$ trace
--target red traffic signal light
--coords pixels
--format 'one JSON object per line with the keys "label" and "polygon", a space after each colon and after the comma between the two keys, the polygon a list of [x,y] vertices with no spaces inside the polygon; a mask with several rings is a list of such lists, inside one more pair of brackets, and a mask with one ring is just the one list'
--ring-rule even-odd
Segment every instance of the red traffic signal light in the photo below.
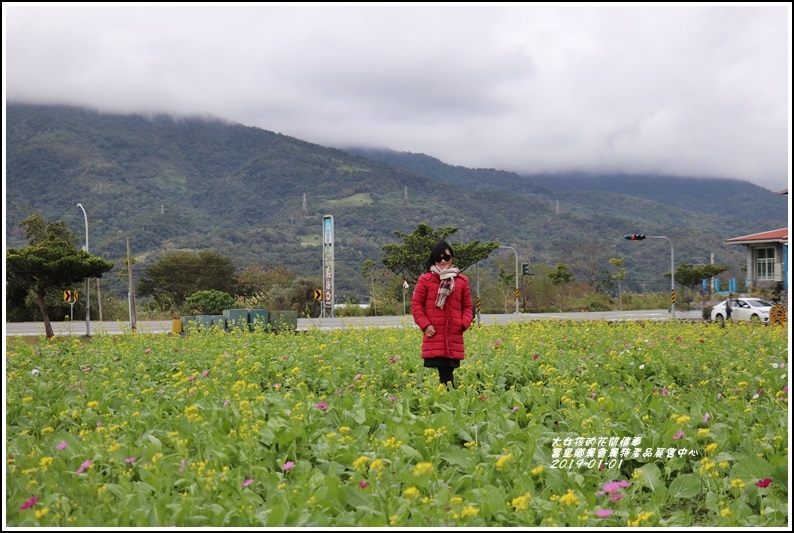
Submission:
{"label": "red traffic signal light", "polygon": [[628,240],[643,240],[646,238],[645,235],[636,234],[633,234],[629,235],[624,235],[624,238]]}

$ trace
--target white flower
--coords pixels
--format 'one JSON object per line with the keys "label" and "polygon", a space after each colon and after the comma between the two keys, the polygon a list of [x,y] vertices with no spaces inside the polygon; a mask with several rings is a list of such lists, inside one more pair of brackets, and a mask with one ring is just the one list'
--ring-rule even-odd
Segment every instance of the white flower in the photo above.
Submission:
{"label": "white flower", "polygon": [[646,365],[642,364],[637,368],[642,369],[646,368],[645,367],[645,366]]}
{"label": "white flower", "polygon": [[40,372],[39,370],[34,368],[31,372],[32,375],[36,375],[40,374]]}

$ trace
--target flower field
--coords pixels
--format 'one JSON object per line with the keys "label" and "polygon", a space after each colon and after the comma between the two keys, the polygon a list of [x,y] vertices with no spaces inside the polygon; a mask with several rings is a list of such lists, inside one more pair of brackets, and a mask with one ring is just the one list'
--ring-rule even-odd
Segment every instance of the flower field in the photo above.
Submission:
{"label": "flower field", "polygon": [[699,322],[567,322],[535,320],[506,326],[483,325],[466,332],[467,357],[455,374],[455,389],[439,385],[436,370],[423,368],[419,355],[421,335],[417,328],[374,328],[270,334],[257,332],[113,335],[44,339],[33,345],[11,338],[6,347],[6,527],[147,526],[466,527],[785,526],[789,524],[788,338],[786,328]]}

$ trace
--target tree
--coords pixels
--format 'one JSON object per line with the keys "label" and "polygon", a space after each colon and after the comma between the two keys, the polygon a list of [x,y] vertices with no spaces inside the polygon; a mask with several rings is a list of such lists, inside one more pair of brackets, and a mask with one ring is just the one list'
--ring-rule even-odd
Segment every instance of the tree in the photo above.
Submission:
{"label": "tree", "polygon": [[458,231],[457,227],[443,227],[435,230],[425,222],[421,222],[413,233],[407,234],[396,230],[393,234],[403,240],[403,244],[390,244],[382,246],[385,255],[382,261],[387,268],[413,285],[426,270],[426,262],[432,248],[441,240],[447,240],[454,250],[455,254],[455,265],[462,271],[473,264],[488,257],[490,253],[499,247],[499,242],[490,242],[482,245],[478,240],[466,243],[451,242],[446,238]]}
{"label": "tree", "polygon": [[196,253],[184,251],[172,251],[165,253],[161,259],[146,268],[143,276],[138,285],[138,292],[145,296],[151,296],[160,303],[171,302],[176,306],[182,306],[189,295],[202,290],[216,290],[234,294],[236,285],[235,267],[231,260],[223,255],[207,251],[200,251]]}
{"label": "tree", "polygon": [[225,292],[214,290],[197,291],[191,295],[186,299],[185,306],[189,313],[195,314],[216,315],[222,314],[224,310],[230,309],[234,306],[235,302],[234,298],[229,294]]}
{"label": "tree", "polygon": [[625,278],[626,274],[625,268],[623,268],[624,260],[623,258],[610,258],[609,263],[619,271],[611,275],[611,278],[618,281],[618,289],[619,309],[623,310],[622,309],[622,300],[621,281]]}
{"label": "tree", "polygon": [[[724,266],[709,264],[695,266],[687,263],[682,263],[675,271],[675,282],[681,286],[688,288],[694,293],[695,287],[701,284],[703,280],[712,278],[728,270],[728,266]],[[670,272],[666,272],[663,277],[670,278]]]}
{"label": "tree", "polygon": [[8,249],[6,257],[7,285],[11,294],[26,294],[32,291],[41,313],[47,338],[54,336],[44,295],[51,289],[63,290],[87,278],[99,278],[106,272],[113,268],[113,263],[76,248],[77,237],[66,225],[64,221],[50,222],[37,214],[32,214],[18,225],[24,228],[29,245],[18,249]]}
{"label": "tree", "polygon": [[607,262],[608,254],[608,246],[604,241],[589,240],[587,241],[579,241],[568,247],[563,258],[570,267],[574,274],[579,276],[597,292],[604,292],[611,284],[611,279],[605,267]]}
{"label": "tree", "polygon": [[558,262],[556,271],[548,272],[547,277],[556,285],[562,285],[570,282],[574,280],[575,276],[569,271],[568,266],[564,263]]}

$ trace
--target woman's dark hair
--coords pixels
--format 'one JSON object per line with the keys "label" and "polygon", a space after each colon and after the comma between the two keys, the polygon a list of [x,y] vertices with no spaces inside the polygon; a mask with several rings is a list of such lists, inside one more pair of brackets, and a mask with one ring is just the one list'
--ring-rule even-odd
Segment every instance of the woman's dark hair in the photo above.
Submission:
{"label": "woman's dark hair", "polygon": [[450,253],[454,258],[454,251],[452,247],[445,241],[441,239],[434,247],[431,251],[429,256],[426,262],[426,271],[430,271],[430,269],[434,264],[440,260],[442,254],[444,254],[448,249]]}

